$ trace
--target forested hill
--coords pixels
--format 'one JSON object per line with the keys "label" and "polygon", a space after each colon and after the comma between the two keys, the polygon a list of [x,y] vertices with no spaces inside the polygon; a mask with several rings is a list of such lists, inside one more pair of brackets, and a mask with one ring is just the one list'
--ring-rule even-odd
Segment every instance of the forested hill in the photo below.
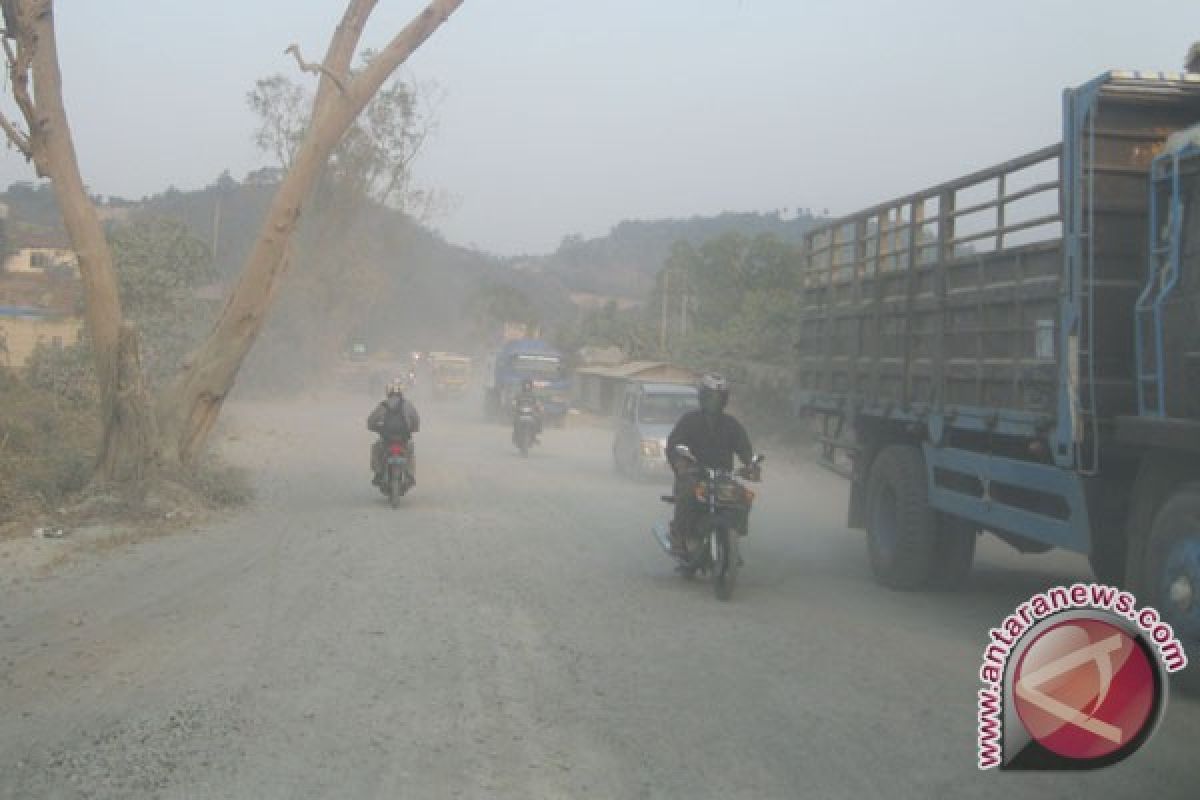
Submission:
{"label": "forested hill", "polygon": [[612,228],[607,235],[590,239],[575,235],[565,237],[556,252],[543,257],[525,260],[526,266],[555,277],[572,290],[641,299],[649,292],[674,243],[681,240],[695,245],[733,231],[748,236],[768,233],[785,242],[798,242],[806,231],[824,220],[807,209],[798,209],[796,214],[786,216],[780,213],[726,212],[716,216],[679,219],[623,221]]}
{"label": "forested hill", "polygon": [[[547,322],[572,315],[566,294],[576,292],[645,300],[674,243],[682,241],[697,245],[733,231],[750,237],[767,232],[783,242],[796,242],[822,218],[803,208],[791,213],[726,212],[712,217],[621,221],[604,236],[586,239],[579,235],[567,235],[554,253],[505,259],[453,244],[396,211],[380,207],[367,208],[355,222],[353,239],[364,249],[359,256],[387,263],[400,291],[421,310],[420,316],[451,323],[461,319],[464,297],[489,284],[511,285],[525,293]],[[226,282],[237,277],[276,187],[270,175],[238,182],[226,174],[204,189],[183,191],[173,188],[135,202],[108,197],[98,204],[103,217],[118,221],[149,217],[167,217],[181,220],[212,249],[214,266]],[[0,194],[13,222],[49,227],[57,225],[57,214],[49,184],[16,183]],[[303,235],[295,245],[304,248]]]}
{"label": "forested hill", "polygon": [[[514,286],[522,291],[549,321],[571,315],[567,291],[556,278],[513,269],[508,260],[453,244],[396,210],[365,202],[350,219],[338,225],[336,210],[311,201],[292,249],[297,259],[286,287],[305,282],[310,274],[319,292],[329,287],[319,283],[319,274],[330,274],[339,280],[338,291],[355,291],[366,300],[383,301],[385,306],[364,323],[370,328],[384,327],[416,345],[445,350],[467,346],[474,332],[469,299],[484,287],[495,284]],[[237,279],[278,185],[269,177],[239,182],[225,175],[206,188],[186,191],[173,188],[137,201],[95,197],[102,218],[115,225],[147,218],[168,218],[182,221],[196,238],[210,246],[216,271],[226,285]],[[0,195],[9,210],[10,227],[55,228],[60,223],[49,184],[16,183]],[[360,290],[346,285],[365,265],[388,278],[384,283],[364,281]],[[438,342],[423,342],[429,331],[438,331]],[[370,329],[354,335],[371,335]],[[305,263],[316,258],[323,264]]]}

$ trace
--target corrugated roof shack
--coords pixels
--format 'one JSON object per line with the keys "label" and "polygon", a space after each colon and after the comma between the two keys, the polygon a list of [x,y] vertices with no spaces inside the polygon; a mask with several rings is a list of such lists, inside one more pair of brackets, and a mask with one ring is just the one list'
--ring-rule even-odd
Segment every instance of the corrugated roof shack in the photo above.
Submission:
{"label": "corrugated roof shack", "polygon": [[576,407],[600,415],[610,416],[617,414],[626,384],[630,382],[642,382],[694,384],[699,376],[692,370],[665,362],[638,361],[610,367],[585,367],[576,371],[573,383],[573,402]]}

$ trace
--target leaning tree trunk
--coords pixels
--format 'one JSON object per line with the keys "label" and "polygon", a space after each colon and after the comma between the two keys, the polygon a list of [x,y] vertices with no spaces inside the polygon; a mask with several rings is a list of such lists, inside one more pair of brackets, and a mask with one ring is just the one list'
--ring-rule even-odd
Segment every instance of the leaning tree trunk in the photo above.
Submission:
{"label": "leaning tree trunk", "polygon": [[[49,177],[71,245],[77,255],[85,299],[85,324],[93,351],[100,395],[102,436],[95,477],[106,482],[142,479],[154,461],[150,444],[153,440],[153,421],[146,402],[135,329],[123,324],[116,276],[107,240],[82,180],[61,91],[61,83],[51,2],[35,3],[8,0],[3,4],[7,33],[18,41],[15,56],[10,56],[10,74],[15,98],[29,126],[29,133],[13,142],[34,162],[39,177]],[[32,73],[32,95],[28,88]]]}
{"label": "leaning tree trunk", "polygon": [[463,0],[434,0],[403,29],[356,78],[349,79],[349,67],[363,27],[376,0],[353,0],[335,33],[322,66],[306,66],[322,74],[309,130],[275,196],[238,282],[211,334],[195,353],[183,372],[161,399],[158,413],[164,456],[186,463],[200,452],[244,360],[260,332],[279,283],[288,268],[287,249],[304,205],[335,146],[386,79],[460,6]]}

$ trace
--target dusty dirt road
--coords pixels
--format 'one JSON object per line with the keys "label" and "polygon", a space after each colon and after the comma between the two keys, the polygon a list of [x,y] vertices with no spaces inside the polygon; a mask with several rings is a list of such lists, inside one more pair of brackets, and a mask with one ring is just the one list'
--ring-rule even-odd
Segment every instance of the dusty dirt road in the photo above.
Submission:
{"label": "dusty dirt road", "polygon": [[231,457],[257,470],[258,498],[253,508],[219,523],[75,561],[35,581],[0,567],[0,798],[798,798],[1195,798],[1200,770],[1200,703],[1174,695],[1156,738],[1130,761],[1103,772],[1077,775],[981,774],[975,768],[976,680],[986,630],[1036,589],[1088,575],[1083,560],[1069,556],[1019,557],[996,545],[983,546],[972,588],[959,595],[893,594],[870,581],[861,537],[841,528],[845,485],[816,468],[769,460],[735,601],[719,604],[706,583],[679,580],[647,534],[650,522],[666,512],[657,487],[620,480],[610,468],[608,432],[592,426],[550,431],[528,461],[518,458],[503,428],[480,423],[471,407],[439,414],[425,401],[419,486],[394,512],[367,482],[367,400],[232,408]]}

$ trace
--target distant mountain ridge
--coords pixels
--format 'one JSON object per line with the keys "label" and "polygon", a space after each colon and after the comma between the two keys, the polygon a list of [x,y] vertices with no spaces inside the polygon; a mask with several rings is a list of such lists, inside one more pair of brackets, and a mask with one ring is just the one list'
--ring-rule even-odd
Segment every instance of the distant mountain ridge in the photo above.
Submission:
{"label": "distant mountain ridge", "polygon": [[686,219],[632,220],[620,222],[606,235],[589,239],[576,235],[565,237],[557,250],[550,255],[514,260],[517,267],[555,277],[573,292],[629,298],[643,298],[650,291],[674,244],[680,241],[695,245],[733,231],[750,237],[768,233],[786,242],[799,242],[807,231],[827,220],[804,208],[790,217],[778,212],[726,212],[710,217],[694,216]]}

